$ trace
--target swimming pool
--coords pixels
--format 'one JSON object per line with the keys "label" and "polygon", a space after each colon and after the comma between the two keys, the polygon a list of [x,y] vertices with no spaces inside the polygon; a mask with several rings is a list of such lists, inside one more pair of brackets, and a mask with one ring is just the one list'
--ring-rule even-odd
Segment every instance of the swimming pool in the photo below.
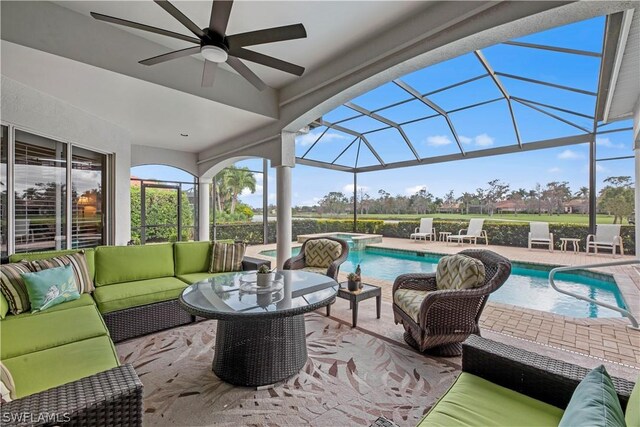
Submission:
{"label": "swimming pool", "polygon": [[[490,296],[491,301],[499,302],[573,317],[587,318],[620,317],[619,313],[557,292],[551,288],[548,282],[548,269],[514,262],[512,266],[512,274],[505,284]],[[419,256],[414,252],[367,247],[365,251],[350,251],[347,261],[340,268],[341,272],[352,272],[360,264],[363,276],[367,276],[392,281],[401,273],[430,273],[435,271],[440,256],[435,254],[426,254]],[[604,302],[625,308],[624,300],[616,284],[603,275],[600,279],[577,274],[557,274],[558,287]],[[264,251],[260,254],[275,257],[275,251]],[[292,248],[292,254],[297,254],[300,248]]]}

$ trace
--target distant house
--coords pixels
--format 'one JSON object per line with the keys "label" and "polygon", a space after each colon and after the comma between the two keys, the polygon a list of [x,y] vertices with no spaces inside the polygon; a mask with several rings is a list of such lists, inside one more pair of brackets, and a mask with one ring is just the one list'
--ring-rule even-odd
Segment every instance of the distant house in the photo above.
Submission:
{"label": "distant house", "polygon": [[496,203],[496,213],[519,213],[525,211],[526,209],[525,203],[521,200],[503,200],[505,201],[500,201]]}
{"label": "distant house", "polygon": [[453,202],[455,203],[444,203],[437,209],[438,213],[460,213],[462,210],[462,204],[457,202]]}
{"label": "distant house", "polygon": [[564,212],[568,214],[587,214],[589,211],[589,204],[588,199],[582,198],[577,198],[564,203]]}

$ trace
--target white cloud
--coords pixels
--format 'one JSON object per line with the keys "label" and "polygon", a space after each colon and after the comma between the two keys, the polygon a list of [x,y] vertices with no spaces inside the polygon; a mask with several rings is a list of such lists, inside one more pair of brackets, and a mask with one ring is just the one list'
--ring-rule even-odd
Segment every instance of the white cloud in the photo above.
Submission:
{"label": "white cloud", "polygon": [[[354,188],[353,184],[347,184],[349,185],[345,185],[342,189],[342,192],[348,195],[349,194],[353,194]],[[357,187],[358,191],[363,190],[361,191],[366,191],[370,189],[366,186],[362,186],[358,185]]]}
{"label": "white cloud", "polygon": [[596,164],[596,172],[608,172],[608,169],[601,165],[597,163]]}
{"label": "white cloud", "polygon": [[321,199],[322,198],[314,197],[310,200],[305,200],[301,202],[300,201],[300,206],[313,206],[317,204]]}
{"label": "white cloud", "polygon": [[596,140],[596,144],[603,147],[620,149],[624,148],[624,144],[622,143],[616,143],[612,142],[609,138],[605,137],[598,137]]}
{"label": "white cloud", "polygon": [[256,184],[256,190],[253,194],[248,188],[243,189],[241,193],[241,196],[257,195],[261,194],[263,190],[263,186],[259,184]]}
{"label": "white cloud", "polygon": [[469,144],[473,142],[473,139],[466,136],[460,135],[459,138],[460,142],[464,143],[465,144]]}
{"label": "white cloud", "polygon": [[[304,147],[312,145],[322,134],[322,131],[318,130],[313,130],[306,134],[303,134],[296,137],[296,144]],[[349,138],[345,136],[334,132],[328,131],[322,137],[318,143],[324,143],[333,141],[338,140],[344,140]]]}
{"label": "white cloud", "polygon": [[427,144],[433,146],[442,146],[452,144],[453,142],[448,136],[444,135],[435,135],[427,137]]}
{"label": "white cloud", "polygon": [[414,186],[405,188],[405,194],[410,195],[416,194],[418,192],[423,189],[427,190],[428,192],[429,188],[426,184],[421,184]]}
{"label": "white cloud", "polygon": [[547,172],[552,173],[559,173],[563,170],[561,168],[557,167],[552,167],[547,170]]}
{"label": "white cloud", "polygon": [[493,146],[494,142],[494,138],[485,133],[482,134],[478,135],[475,137],[475,141],[476,145],[483,147]]}
{"label": "white cloud", "polygon": [[585,158],[583,154],[570,149],[566,149],[560,153],[557,157],[559,158],[557,159],[568,160],[572,160]]}

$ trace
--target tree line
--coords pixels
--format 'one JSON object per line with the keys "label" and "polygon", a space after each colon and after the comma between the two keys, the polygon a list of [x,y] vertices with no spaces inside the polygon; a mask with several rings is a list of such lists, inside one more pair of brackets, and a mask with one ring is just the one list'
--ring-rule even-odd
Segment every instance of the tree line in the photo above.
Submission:
{"label": "tree line", "polygon": [[[545,185],[537,184],[531,189],[520,188],[512,189],[509,184],[494,178],[486,186],[477,188],[475,192],[464,192],[458,195],[452,190],[440,197],[434,195],[425,188],[421,188],[411,195],[393,195],[382,188],[373,196],[360,187],[355,194],[357,210],[361,214],[420,214],[443,213],[484,214],[493,215],[505,201],[511,202],[501,209],[508,212],[561,214],[568,211],[568,203],[574,201],[573,208],[581,213],[587,213],[589,192],[588,187],[581,187],[575,191],[571,189],[568,182],[553,181]],[[602,183],[606,184],[598,194],[598,212],[614,215],[614,223],[621,222],[631,216],[634,210],[634,192],[633,183],[630,176],[615,176],[606,178]],[[329,192],[313,207],[295,207],[297,212],[314,212],[320,214],[343,214],[353,211],[354,195],[346,195],[342,192]]]}

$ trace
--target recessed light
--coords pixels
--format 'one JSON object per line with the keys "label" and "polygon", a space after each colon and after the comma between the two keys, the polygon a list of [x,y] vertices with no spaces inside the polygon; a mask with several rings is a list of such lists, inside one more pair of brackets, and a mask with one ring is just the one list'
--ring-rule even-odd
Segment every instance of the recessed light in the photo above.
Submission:
{"label": "recessed light", "polygon": [[188,137],[189,135],[185,133],[180,133],[180,136],[184,137]]}

